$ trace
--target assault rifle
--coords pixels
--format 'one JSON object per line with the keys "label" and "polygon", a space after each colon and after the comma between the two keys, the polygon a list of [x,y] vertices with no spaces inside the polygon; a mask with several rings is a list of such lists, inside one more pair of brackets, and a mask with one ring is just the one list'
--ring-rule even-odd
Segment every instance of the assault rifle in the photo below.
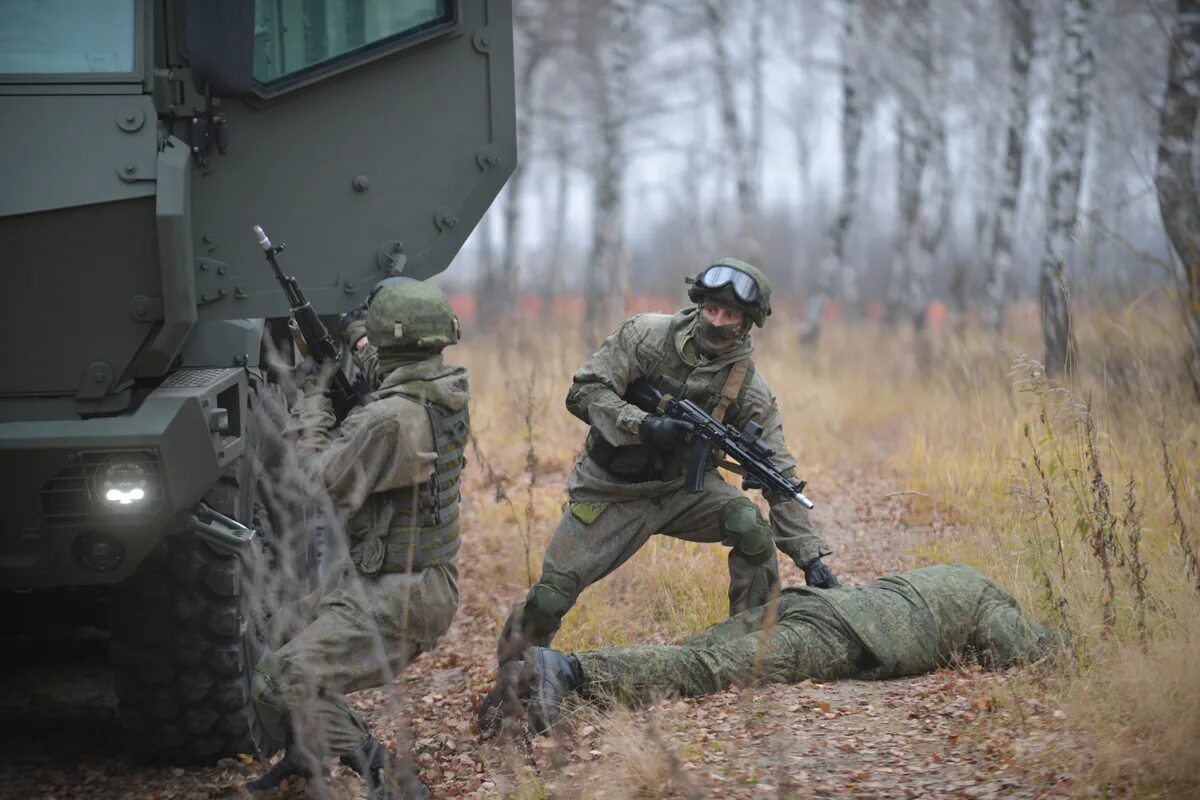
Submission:
{"label": "assault rifle", "polygon": [[770,459],[775,453],[762,439],[763,428],[758,423],[751,421],[740,431],[717,420],[692,401],[665,395],[643,377],[630,383],[625,399],[648,413],[664,415],[689,424],[692,428],[692,449],[686,472],[685,484],[693,494],[702,491],[713,450],[722,451],[741,466],[743,473],[743,488],[782,492],[790,495],[808,509],[813,508],[813,504],[803,493],[806,481],[794,483],[773,465]]}
{"label": "assault rifle", "polygon": [[277,262],[276,254],[284,250],[285,244],[273,245],[261,227],[256,224],[253,229],[259,244],[289,302],[291,314],[313,361],[320,367],[332,362],[338,365],[333,371],[329,393],[335,417],[339,423],[356,407],[366,403],[369,392],[365,379],[360,372],[352,382],[341,368],[341,347],[325,326],[302,292],[294,276],[285,276]]}

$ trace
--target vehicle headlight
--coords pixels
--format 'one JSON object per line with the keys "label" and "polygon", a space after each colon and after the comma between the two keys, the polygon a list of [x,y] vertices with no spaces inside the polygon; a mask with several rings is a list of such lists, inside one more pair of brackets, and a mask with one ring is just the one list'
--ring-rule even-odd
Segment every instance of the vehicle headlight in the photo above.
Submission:
{"label": "vehicle headlight", "polygon": [[99,500],[111,508],[129,510],[144,507],[153,494],[153,472],[148,462],[118,454],[103,462],[97,469],[94,479],[95,494]]}

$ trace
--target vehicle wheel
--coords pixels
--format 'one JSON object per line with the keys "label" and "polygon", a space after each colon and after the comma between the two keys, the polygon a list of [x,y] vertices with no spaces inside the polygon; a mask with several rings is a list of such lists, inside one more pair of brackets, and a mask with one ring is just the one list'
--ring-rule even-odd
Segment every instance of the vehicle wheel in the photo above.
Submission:
{"label": "vehicle wheel", "polygon": [[[144,760],[182,764],[212,763],[222,757],[244,754],[268,755],[281,747],[280,732],[269,732],[258,719],[249,690],[254,667],[263,650],[262,631],[266,616],[287,598],[276,589],[267,595],[256,586],[254,563],[272,562],[276,531],[258,483],[258,444],[268,450],[275,445],[264,432],[263,400],[273,401],[273,386],[254,386],[255,423],[249,427],[246,453],[204,498],[207,505],[258,531],[260,542],[241,556],[215,546],[190,531],[167,537],[130,578],[115,588],[111,606],[112,656],[120,717],[133,755]],[[291,562],[307,562],[308,580],[300,581],[292,593],[298,595],[315,583],[319,560],[302,554]]]}
{"label": "vehicle wheel", "polygon": [[253,628],[248,622],[244,566],[237,555],[219,550],[190,532],[169,537],[114,594],[112,621],[112,653],[120,717],[127,732],[131,752],[139,758],[172,763],[207,763],[225,756],[274,750],[264,735],[251,702],[250,683],[257,648]]}

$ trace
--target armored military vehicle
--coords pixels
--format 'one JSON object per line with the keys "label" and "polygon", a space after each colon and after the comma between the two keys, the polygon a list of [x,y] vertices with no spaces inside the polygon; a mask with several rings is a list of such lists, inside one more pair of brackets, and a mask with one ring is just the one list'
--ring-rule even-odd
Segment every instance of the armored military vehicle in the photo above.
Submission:
{"label": "armored military vehicle", "polygon": [[319,313],[335,319],[391,271],[425,279],[445,269],[516,165],[510,0],[0,0],[0,333],[4,355],[0,378],[0,578],[6,626],[55,608],[68,624],[109,624],[120,715],[138,752],[177,761],[200,761],[272,747],[249,703],[249,679],[258,645],[249,606],[247,554],[277,537],[255,456],[261,404],[277,396],[264,354],[273,342],[288,351],[287,304],[251,231],[256,223],[289,248],[281,258]]}

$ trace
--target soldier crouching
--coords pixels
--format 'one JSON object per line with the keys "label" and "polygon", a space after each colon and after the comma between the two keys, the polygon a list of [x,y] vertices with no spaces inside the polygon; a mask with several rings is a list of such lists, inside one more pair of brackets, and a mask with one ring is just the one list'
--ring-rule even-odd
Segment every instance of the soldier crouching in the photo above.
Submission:
{"label": "soldier crouching", "polygon": [[364,777],[371,800],[429,797],[407,754],[393,755],[371,734],[361,716],[346,705],[344,693],[386,684],[421,652],[431,649],[449,627],[458,607],[459,485],[468,430],[468,378],[466,370],[443,364],[441,350],[459,340],[458,322],[440,289],[409,278],[395,277],[381,282],[368,300],[365,328],[370,345],[371,401],[352,410],[338,426],[320,381],[311,380],[287,427],[309,476],[325,488],[348,537],[347,554],[324,578],[320,588],[279,613],[269,625],[269,648],[256,667],[252,694],[261,717],[286,733],[285,756],[265,775],[247,786],[254,792],[271,788],[294,775],[313,776],[328,758],[337,758]]}

